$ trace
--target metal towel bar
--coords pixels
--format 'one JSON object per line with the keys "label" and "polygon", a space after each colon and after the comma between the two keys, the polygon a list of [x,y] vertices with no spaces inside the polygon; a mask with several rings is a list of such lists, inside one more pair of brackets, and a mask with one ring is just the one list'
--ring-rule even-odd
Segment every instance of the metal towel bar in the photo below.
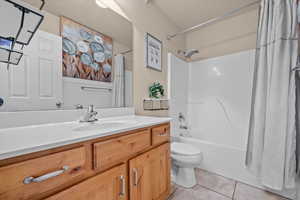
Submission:
{"label": "metal towel bar", "polygon": [[111,92],[113,90],[111,88],[97,87],[81,86],[81,88],[82,90],[89,89],[103,90],[107,90]]}

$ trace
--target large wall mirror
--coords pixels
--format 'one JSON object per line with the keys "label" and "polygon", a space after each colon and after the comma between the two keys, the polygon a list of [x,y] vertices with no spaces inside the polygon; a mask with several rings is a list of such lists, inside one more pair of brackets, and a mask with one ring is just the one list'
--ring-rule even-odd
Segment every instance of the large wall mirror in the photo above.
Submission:
{"label": "large wall mirror", "polygon": [[[18,65],[12,65],[7,69],[6,64],[0,63],[0,111],[20,111],[66,109],[80,109],[92,104],[97,108],[124,107],[129,107],[133,105],[133,92],[132,79],[133,73],[132,50],[132,42],[133,32],[131,23],[117,6],[108,8],[95,0],[47,0],[43,10],[45,17],[43,22],[30,44],[24,48],[24,56]],[[41,0],[22,0],[30,5],[39,8]]]}

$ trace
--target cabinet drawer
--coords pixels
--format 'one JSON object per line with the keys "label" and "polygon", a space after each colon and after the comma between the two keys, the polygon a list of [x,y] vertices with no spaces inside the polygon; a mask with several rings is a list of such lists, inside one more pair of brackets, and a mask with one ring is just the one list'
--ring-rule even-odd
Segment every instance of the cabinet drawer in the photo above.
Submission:
{"label": "cabinet drawer", "polygon": [[152,145],[156,145],[161,143],[166,142],[170,140],[170,126],[168,125],[163,125],[161,126],[152,128]]}
{"label": "cabinet drawer", "polygon": [[96,176],[91,178],[65,190],[50,197],[44,200],[128,200],[127,172],[126,167],[123,163],[123,165],[116,167]]}
{"label": "cabinet drawer", "polygon": [[94,169],[104,169],[114,165],[120,163],[129,156],[139,152],[151,146],[151,139],[150,130],[148,129],[143,131],[129,135],[117,138],[102,142],[96,143],[93,145],[94,151]]}
{"label": "cabinet drawer", "polygon": [[36,195],[46,192],[69,182],[78,178],[84,174],[85,170],[86,156],[86,152],[84,147],[79,147],[73,149],[37,158],[2,167],[0,169],[0,200],[32,199],[36,199]]}

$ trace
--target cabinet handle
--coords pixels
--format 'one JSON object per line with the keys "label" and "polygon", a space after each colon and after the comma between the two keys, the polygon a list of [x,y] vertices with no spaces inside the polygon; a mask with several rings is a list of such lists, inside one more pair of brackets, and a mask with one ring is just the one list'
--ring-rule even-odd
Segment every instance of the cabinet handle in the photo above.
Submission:
{"label": "cabinet handle", "polygon": [[126,185],[125,178],[122,174],[122,176],[120,176],[120,186],[121,190],[119,194],[119,196],[123,197],[124,195],[125,197],[126,191]]}
{"label": "cabinet handle", "polygon": [[136,186],[138,185],[138,170],[135,168],[131,169],[133,170],[133,178],[134,182],[133,185]]}
{"label": "cabinet handle", "polygon": [[35,178],[33,177],[26,177],[23,182],[25,184],[29,184],[34,182],[35,183],[42,182],[49,179],[60,175],[67,171],[69,168],[68,166],[64,166],[61,170],[56,171],[40,176]]}
{"label": "cabinet handle", "polygon": [[164,132],[166,133],[160,133],[159,136],[167,136],[168,133]]}

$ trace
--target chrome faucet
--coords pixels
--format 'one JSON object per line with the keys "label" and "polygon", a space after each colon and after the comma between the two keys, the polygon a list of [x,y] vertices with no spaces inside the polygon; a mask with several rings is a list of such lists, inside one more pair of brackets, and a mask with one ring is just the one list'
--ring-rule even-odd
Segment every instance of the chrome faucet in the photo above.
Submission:
{"label": "chrome faucet", "polygon": [[94,122],[98,120],[96,117],[96,115],[99,113],[94,110],[94,106],[93,105],[89,105],[87,111],[80,121],[81,122]]}
{"label": "chrome faucet", "polygon": [[179,125],[179,129],[181,129],[188,130],[188,126],[186,125],[186,121],[184,116],[183,113],[180,112],[178,117],[180,126]]}

